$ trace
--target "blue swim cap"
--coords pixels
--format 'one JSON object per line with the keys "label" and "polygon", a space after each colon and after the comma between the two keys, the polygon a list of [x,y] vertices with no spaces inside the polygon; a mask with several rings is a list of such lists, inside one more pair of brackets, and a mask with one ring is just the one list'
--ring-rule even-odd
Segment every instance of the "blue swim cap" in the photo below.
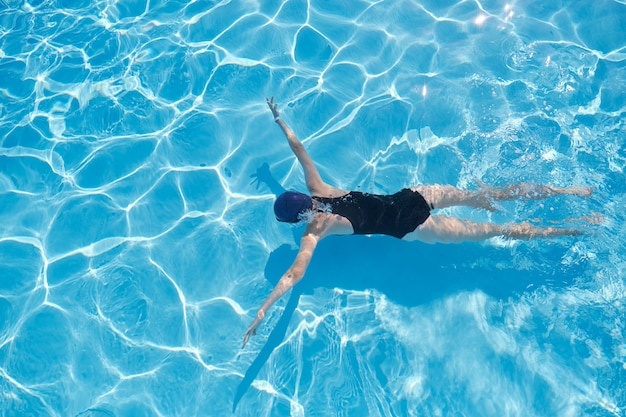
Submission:
{"label": "blue swim cap", "polygon": [[274,212],[277,220],[279,221],[291,223],[295,223],[300,222],[299,215],[307,210],[312,209],[312,199],[307,195],[302,193],[291,191],[287,191],[279,196],[274,203]]}

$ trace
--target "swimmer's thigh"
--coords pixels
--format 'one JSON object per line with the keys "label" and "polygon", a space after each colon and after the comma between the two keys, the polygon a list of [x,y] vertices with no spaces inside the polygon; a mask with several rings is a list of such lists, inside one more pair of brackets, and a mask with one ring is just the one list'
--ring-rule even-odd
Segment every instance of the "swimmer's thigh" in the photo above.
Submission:
{"label": "swimmer's thigh", "polygon": [[503,230],[500,225],[489,223],[478,223],[447,216],[431,215],[424,223],[420,225],[413,231],[404,236],[403,239],[409,241],[418,240],[428,244],[441,243],[459,243],[467,241],[479,241],[502,234]]}

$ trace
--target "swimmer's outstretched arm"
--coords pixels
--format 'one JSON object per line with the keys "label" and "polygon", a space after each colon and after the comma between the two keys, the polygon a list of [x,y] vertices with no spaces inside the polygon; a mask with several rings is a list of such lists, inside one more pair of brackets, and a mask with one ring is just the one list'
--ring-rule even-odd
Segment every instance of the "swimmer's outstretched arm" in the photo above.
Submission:
{"label": "swimmer's outstretched arm", "polygon": [[334,188],[323,181],[313,161],[306,151],[303,145],[292,131],[280,117],[277,104],[273,102],[273,97],[270,99],[266,99],[269,107],[274,117],[276,122],[280,127],[285,135],[292,150],[298,159],[304,170],[306,185],[309,191],[313,195],[324,196],[328,195],[330,190]]}
{"label": "swimmer's outstretched arm", "polygon": [[244,347],[251,336],[256,334],[256,331],[264,318],[267,311],[281,296],[299,282],[302,278],[310,262],[313,253],[321,237],[311,232],[307,233],[309,228],[307,228],[307,232],[302,236],[300,249],[293,264],[281,278],[271,293],[267,298],[258,311],[255,319],[245,333],[242,348]]}

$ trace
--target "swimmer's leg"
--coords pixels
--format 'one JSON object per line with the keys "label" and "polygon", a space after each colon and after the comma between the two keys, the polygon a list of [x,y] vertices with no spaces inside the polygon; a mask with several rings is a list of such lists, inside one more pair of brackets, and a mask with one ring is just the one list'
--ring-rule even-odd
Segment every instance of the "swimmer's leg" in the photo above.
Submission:
{"label": "swimmer's leg", "polygon": [[420,193],[432,209],[440,209],[453,206],[468,206],[478,208],[484,208],[492,211],[496,209],[492,207],[491,202],[484,198],[478,198],[479,191],[471,191],[459,189],[450,185],[421,185],[411,189]]}
{"label": "swimmer's leg", "polygon": [[587,196],[591,194],[591,188],[586,187],[580,188],[561,188],[536,184],[521,183],[499,187],[484,186],[480,189],[475,191],[461,190],[449,185],[423,185],[413,188],[414,191],[418,191],[425,199],[430,204],[433,209],[439,209],[448,207],[461,205],[466,206],[494,211],[495,209],[492,204],[493,201],[506,201],[518,199],[540,200],[561,194]]}
{"label": "swimmer's leg", "polygon": [[579,230],[573,229],[545,227],[538,227],[525,223],[521,224],[503,225],[488,223],[478,223],[453,217],[431,215],[427,220],[413,231],[405,235],[403,239],[411,241],[416,240],[431,244],[438,243],[458,243],[472,241],[479,241],[498,236],[518,239],[545,238],[561,236],[573,236],[582,234]]}

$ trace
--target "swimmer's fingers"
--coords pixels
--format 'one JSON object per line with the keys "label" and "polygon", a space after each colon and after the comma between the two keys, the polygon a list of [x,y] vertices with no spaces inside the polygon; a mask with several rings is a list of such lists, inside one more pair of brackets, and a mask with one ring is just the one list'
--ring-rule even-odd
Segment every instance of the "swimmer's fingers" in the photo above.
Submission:
{"label": "swimmer's fingers", "polygon": [[269,99],[267,98],[266,97],[266,101],[275,119],[279,118],[280,117],[279,115],[278,106],[275,102],[274,104],[274,99],[273,97]]}
{"label": "swimmer's fingers", "polygon": [[242,350],[243,349],[251,336],[256,335],[256,331],[259,326],[262,320],[257,317],[247,330],[245,333],[243,342],[242,346]]}
{"label": "swimmer's fingers", "polygon": [[244,336],[243,342],[242,345],[242,349],[246,347],[245,346],[247,343],[249,339],[250,335],[249,331],[248,333],[247,331]]}
{"label": "swimmer's fingers", "polygon": [[249,330],[245,333],[242,345],[242,349],[244,348],[248,341],[250,336],[250,332]]}
{"label": "swimmer's fingers", "polygon": [[256,329],[251,330],[249,329],[248,329],[245,334],[242,346],[242,350],[244,348],[248,341],[251,335],[256,335]]}

